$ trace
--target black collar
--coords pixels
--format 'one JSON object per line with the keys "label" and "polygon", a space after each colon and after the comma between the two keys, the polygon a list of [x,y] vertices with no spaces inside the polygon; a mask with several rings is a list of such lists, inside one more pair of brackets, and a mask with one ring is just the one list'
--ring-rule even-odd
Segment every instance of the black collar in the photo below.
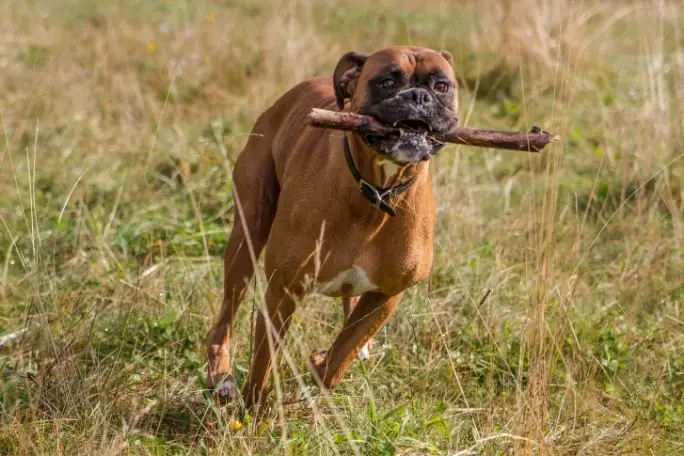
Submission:
{"label": "black collar", "polygon": [[388,200],[405,191],[415,183],[416,177],[411,178],[407,181],[395,186],[388,188],[378,187],[364,180],[359,170],[355,164],[352,157],[346,134],[343,138],[343,145],[345,158],[352,175],[359,185],[361,194],[377,208],[391,216],[396,216],[396,211],[388,204]]}

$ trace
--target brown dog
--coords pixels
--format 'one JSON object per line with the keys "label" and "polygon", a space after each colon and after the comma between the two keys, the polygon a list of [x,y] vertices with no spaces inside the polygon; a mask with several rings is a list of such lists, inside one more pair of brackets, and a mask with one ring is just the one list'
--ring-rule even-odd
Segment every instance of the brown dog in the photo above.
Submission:
{"label": "brown dog", "polygon": [[[316,78],[293,87],[260,116],[246,145],[237,160],[233,175],[236,216],[225,254],[224,300],[218,319],[208,335],[208,385],[222,395],[233,395],[230,348],[233,319],[261,251],[266,246],[265,271],[269,280],[264,309],[257,317],[252,361],[243,394],[247,408],[259,403],[266,387],[275,352],[288,327],[298,297],[312,291],[344,298],[346,321],[329,350],[312,356],[313,377],[326,388],[337,385],[359,351],[385,323],[401,300],[403,291],[428,275],[431,268],[435,211],[428,159],[443,145],[425,134],[428,130],[445,132],[456,124],[457,86],[449,53],[408,46],[388,48],[368,56],[348,52],[337,64],[333,77]],[[306,116],[311,108],[342,109],[371,115],[384,123],[402,127],[401,136],[383,137],[318,129],[306,125]]]}

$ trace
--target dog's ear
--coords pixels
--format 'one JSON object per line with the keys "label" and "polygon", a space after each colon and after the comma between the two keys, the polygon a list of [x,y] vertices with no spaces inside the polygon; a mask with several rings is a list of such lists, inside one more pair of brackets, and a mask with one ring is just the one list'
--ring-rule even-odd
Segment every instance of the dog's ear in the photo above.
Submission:
{"label": "dog's ear", "polygon": [[452,68],[453,68],[454,60],[453,62],[453,57],[448,51],[442,50],[441,49],[440,53],[443,58],[447,61]]}
{"label": "dog's ear", "polygon": [[367,56],[352,51],[345,54],[338,63],[334,71],[333,77],[333,81],[337,105],[341,109],[343,109],[345,100],[352,97],[356,86],[356,82],[363,66],[367,58]]}
{"label": "dog's ear", "polygon": [[452,69],[454,66],[454,58],[449,52],[445,51],[439,51],[439,52],[446,61],[449,62],[449,65]]}

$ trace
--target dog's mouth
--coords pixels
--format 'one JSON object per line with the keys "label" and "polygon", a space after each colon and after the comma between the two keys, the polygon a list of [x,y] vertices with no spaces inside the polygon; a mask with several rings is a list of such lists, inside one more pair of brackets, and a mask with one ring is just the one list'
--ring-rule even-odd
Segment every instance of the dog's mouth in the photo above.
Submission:
{"label": "dog's mouth", "polygon": [[388,134],[378,135],[369,134],[363,135],[365,143],[381,154],[385,155],[395,162],[402,164],[428,160],[445,145],[441,137],[454,126],[457,121],[455,114],[444,107],[435,103],[428,105],[418,105],[407,101],[401,97],[394,97],[368,107],[361,108],[360,113],[374,118],[382,124],[393,129]]}
{"label": "dog's mouth", "polygon": [[364,142],[379,152],[388,156],[397,163],[407,163],[427,160],[442,147],[443,143],[437,138],[438,133],[428,121],[417,119],[405,119],[392,122],[382,122],[389,127],[393,127],[395,131],[389,134],[380,136],[374,135],[364,135]]}
{"label": "dog's mouth", "polygon": [[433,131],[432,126],[427,122],[422,120],[416,119],[412,119],[408,120],[404,120],[398,121],[393,123],[393,127],[399,128],[401,130],[406,130],[410,132],[419,133],[427,133]]}

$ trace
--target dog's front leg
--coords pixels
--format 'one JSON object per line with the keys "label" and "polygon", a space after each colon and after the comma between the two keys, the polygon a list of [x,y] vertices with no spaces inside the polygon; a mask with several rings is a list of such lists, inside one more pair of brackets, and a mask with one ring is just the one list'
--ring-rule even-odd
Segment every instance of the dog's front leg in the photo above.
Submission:
{"label": "dog's front leg", "polygon": [[358,352],[384,325],[393,313],[401,299],[402,293],[392,296],[376,293],[365,293],[353,309],[343,328],[327,353],[318,353],[312,356],[313,374],[315,380],[328,389],[339,384],[344,374]]}
{"label": "dog's front leg", "polygon": [[[361,297],[344,297],[343,300],[344,318],[345,322],[349,320],[350,315],[358,303]],[[363,346],[358,352],[358,359],[365,360],[370,358],[370,353],[373,347],[373,339],[371,338]]]}

